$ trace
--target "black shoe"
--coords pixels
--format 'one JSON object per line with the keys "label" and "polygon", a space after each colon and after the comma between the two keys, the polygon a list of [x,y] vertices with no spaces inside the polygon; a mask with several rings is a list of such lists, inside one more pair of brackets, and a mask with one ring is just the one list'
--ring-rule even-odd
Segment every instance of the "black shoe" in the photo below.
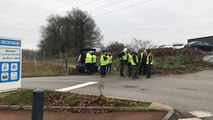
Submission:
{"label": "black shoe", "polygon": [[136,77],[136,79],[139,79],[139,77]]}
{"label": "black shoe", "polygon": [[126,77],[123,75],[121,75],[121,77]]}
{"label": "black shoe", "polygon": [[146,78],[151,78],[151,76],[146,76]]}

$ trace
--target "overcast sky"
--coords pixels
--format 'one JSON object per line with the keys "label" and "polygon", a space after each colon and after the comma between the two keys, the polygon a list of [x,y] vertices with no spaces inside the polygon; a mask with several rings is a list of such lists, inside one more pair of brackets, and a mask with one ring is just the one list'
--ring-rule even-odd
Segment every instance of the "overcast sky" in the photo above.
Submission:
{"label": "overcast sky", "polygon": [[192,38],[208,36],[213,36],[213,0],[0,0],[0,36],[7,37],[18,38],[22,39],[23,44],[23,48],[37,49],[37,45],[40,39],[40,26],[45,25],[47,17],[52,14],[65,15],[67,11],[72,10],[72,7],[77,7],[89,13],[94,19],[97,25],[101,30],[104,37],[103,43],[108,44],[113,41],[116,41],[124,43],[130,43],[133,37],[146,40],[151,40],[153,44],[158,45],[162,44],[181,43],[186,43],[188,38]]}

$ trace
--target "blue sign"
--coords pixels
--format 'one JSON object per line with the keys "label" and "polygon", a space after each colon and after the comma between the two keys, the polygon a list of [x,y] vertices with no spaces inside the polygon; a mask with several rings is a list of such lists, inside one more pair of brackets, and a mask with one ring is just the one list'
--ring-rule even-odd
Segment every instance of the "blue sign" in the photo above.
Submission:
{"label": "blue sign", "polygon": [[1,39],[0,37],[0,45],[5,46],[19,46],[20,48],[21,44],[21,41],[19,40],[15,40],[5,39]]}
{"label": "blue sign", "polygon": [[0,83],[12,82],[19,81],[21,78],[20,74],[21,72],[21,41],[19,40],[4,39],[0,38]]}
{"label": "blue sign", "polygon": [[20,80],[20,62],[7,62],[3,63],[5,62],[0,62],[0,69],[1,67],[0,76],[1,80],[0,82],[11,82]]}

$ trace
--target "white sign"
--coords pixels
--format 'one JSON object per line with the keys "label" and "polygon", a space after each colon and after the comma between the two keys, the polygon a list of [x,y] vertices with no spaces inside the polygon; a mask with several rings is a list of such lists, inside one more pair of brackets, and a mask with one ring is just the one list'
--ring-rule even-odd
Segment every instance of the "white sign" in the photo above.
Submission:
{"label": "white sign", "polygon": [[20,40],[4,38],[0,38],[0,69],[1,67],[0,74],[0,92],[4,91],[8,91],[17,89],[21,87],[21,63],[22,53],[21,46],[21,42]]}

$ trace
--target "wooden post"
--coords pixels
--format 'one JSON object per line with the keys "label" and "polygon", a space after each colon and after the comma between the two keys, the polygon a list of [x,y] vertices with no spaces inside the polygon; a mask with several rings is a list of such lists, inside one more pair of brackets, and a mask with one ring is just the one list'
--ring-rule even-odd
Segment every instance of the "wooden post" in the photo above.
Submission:
{"label": "wooden post", "polygon": [[68,63],[67,54],[66,52],[65,64],[66,66],[65,65],[66,68],[67,73],[68,71]]}
{"label": "wooden post", "polygon": [[46,61],[46,55],[44,50],[43,53],[44,61]]}
{"label": "wooden post", "polygon": [[36,59],[34,59],[35,69],[36,73],[37,71],[37,64]]}
{"label": "wooden post", "polygon": [[62,54],[60,50],[60,61],[62,61]]}

